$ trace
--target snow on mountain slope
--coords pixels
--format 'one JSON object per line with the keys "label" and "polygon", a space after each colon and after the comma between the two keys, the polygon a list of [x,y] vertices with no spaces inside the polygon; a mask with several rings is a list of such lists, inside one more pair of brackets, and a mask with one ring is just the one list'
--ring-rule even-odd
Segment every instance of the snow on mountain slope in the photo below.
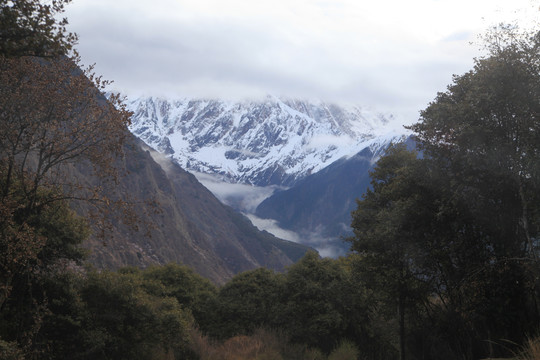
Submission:
{"label": "snow on mountain slope", "polygon": [[367,111],[359,107],[341,107],[327,103],[289,100],[269,96],[262,101],[229,102],[216,100],[185,99],[168,99],[151,97],[128,100],[128,108],[134,113],[130,130],[153,148],[171,157],[187,170],[211,174],[220,174],[225,181],[263,186],[272,185],[291,186],[299,180],[318,171],[342,157],[354,155],[387,131],[391,117]]}

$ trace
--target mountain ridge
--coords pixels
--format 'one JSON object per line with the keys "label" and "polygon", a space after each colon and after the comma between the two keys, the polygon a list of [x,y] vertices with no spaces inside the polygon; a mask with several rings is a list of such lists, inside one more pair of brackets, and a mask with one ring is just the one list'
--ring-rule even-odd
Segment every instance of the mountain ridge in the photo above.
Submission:
{"label": "mountain ridge", "polygon": [[263,101],[233,101],[190,99],[170,99],[151,97],[128,100],[127,105],[133,113],[130,130],[151,147],[175,160],[186,170],[221,175],[225,181],[263,186],[272,185],[291,186],[304,177],[320,170],[343,156],[351,156],[363,148],[361,144],[377,136],[380,129],[388,125],[391,117],[369,111],[357,106],[342,107],[328,103],[285,99],[269,96]]}
{"label": "mountain ridge", "polygon": [[305,178],[289,189],[278,191],[261,202],[253,213],[260,219],[272,219],[282,229],[296,233],[299,237],[298,242],[317,248],[321,254],[334,257],[345,253],[349,247],[341,239],[352,234],[350,213],[355,209],[356,202],[370,186],[370,173],[379,158],[383,155],[390,144],[404,142],[410,147],[414,147],[412,140],[408,135],[394,134],[374,139],[363,149],[353,156],[336,161],[320,171]]}
{"label": "mountain ridge", "polygon": [[128,106],[134,113],[130,130],[147,144],[190,171],[222,201],[248,216],[254,225],[277,236],[316,248],[321,254],[333,256],[344,253],[347,249],[339,238],[350,234],[350,213],[354,207],[356,199],[362,196],[369,186],[369,171],[391,143],[404,141],[411,133],[404,128],[396,129],[386,116],[357,107],[346,108],[322,102],[285,99],[270,96],[261,101],[230,102],[221,100],[142,98],[129,101]]}

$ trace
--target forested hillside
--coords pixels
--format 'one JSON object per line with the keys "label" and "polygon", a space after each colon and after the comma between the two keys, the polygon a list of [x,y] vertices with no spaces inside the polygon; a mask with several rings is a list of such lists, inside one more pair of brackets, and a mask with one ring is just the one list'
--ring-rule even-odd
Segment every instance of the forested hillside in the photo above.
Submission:
{"label": "forested hillside", "polygon": [[[540,32],[522,33],[515,27],[500,26],[485,35],[486,56],[476,59],[473,70],[459,76],[422,111],[419,121],[411,127],[422,156],[400,144],[390,148],[371,171],[371,187],[358,202],[351,219],[354,233],[348,240],[353,251],[338,259],[323,259],[311,251],[281,274],[264,267],[242,272],[219,287],[184,265],[174,264],[106,270],[93,268],[85,260],[89,254],[81,247],[93,227],[107,247],[107,231],[120,219],[108,216],[113,208],[125,216],[123,226],[136,227],[145,224],[133,203],[111,191],[121,176],[114,164],[122,158],[123,146],[131,144],[124,131],[129,119],[116,95],[110,103],[97,96],[105,84],[90,71],[75,69],[67,57],[77,37],[64,31],[65,21],[57,20],[68,0],[46,3],[30,0],[1,2],[0,25],[0,359],[484,359],[489,358],[538,359],[540,307],[538,243],[540,217]],[[89,163],[100,183],[69,176],[72,163]],[[81,218],[72,207],[79,201],[96,210]],[[245,226],[239,218],[210,230],[219,232],[220,227]],[[129,171],[143,171],[145,163],[133,162]],[[279,247],[261,247],[280,259]],[[54,80],[67,74],[70,81]],[[197,229],[205,224],[189,223]]]}

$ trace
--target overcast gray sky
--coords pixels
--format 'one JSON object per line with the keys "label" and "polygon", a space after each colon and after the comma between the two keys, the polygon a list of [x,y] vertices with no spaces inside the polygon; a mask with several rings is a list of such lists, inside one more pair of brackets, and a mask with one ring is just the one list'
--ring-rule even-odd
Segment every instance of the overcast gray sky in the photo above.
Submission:
{"label": "overcast gray sky", "polygon": [[96,71],[114,82],[114,88],[130,96],[151,95],[240,98],[268,94],[353,103],[392,113],[403,123],[415,122],[421,109],[451,82],[452,74],[461,74],[472,68],[474,57],[479,55],[479,45],[469,45],[490,26],[497,23],[518,20],[522,23],[537,18],[538,4],[529,0],[215,0],[76,0],[67,7],[66,15],[70,22],[70,30],[78,33],[80,37],[78,48],[85,65],[96,63]]}

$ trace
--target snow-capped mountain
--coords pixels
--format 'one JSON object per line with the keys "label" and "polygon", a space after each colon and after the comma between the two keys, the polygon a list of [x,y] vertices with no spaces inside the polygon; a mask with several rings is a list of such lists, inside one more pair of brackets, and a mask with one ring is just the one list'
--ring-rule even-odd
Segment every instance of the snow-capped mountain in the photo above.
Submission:
{"label": "snow-capped mountain", "polygon": [[291,186],[299,180],[318,171],[344,156],[352,156],[372,143],[374,139],[388,132],[388,125],[391,117],[353,106],[345,107],[319,102],[288,100],[270,96],[263,100],[236,102],[213,100],[187,99],[168,99],[152,97],[133,99],[127,102],[128,108],[134,113],[130,130],[153,148],[171,157],[185,169],[203,173],[220,174],[226,181],[264,186],[269,185]]}
{"label": "snow-capped mountain", "polygon": [[351,212],[357,208],[356,199],[360,199],[365,192],[370,186],[371,178],[369,173],[374,167],[376,162],[385,152],[391,142],[403,142],[411,151],[417,146],[411,137],[401,137],[380,137],[373,139],[369,145],[352,157],[341,159],[331,164],[322,170],[303,179],[294,186],[286,190],[276,192],[261,202],[249,217],[256,226],[270,232],[277,226],[286,235],[293,234],[287,239],[315,247],[322,255],[331,256],[343,255],[350,246],[341,239],[352,235],[351,220]]}

